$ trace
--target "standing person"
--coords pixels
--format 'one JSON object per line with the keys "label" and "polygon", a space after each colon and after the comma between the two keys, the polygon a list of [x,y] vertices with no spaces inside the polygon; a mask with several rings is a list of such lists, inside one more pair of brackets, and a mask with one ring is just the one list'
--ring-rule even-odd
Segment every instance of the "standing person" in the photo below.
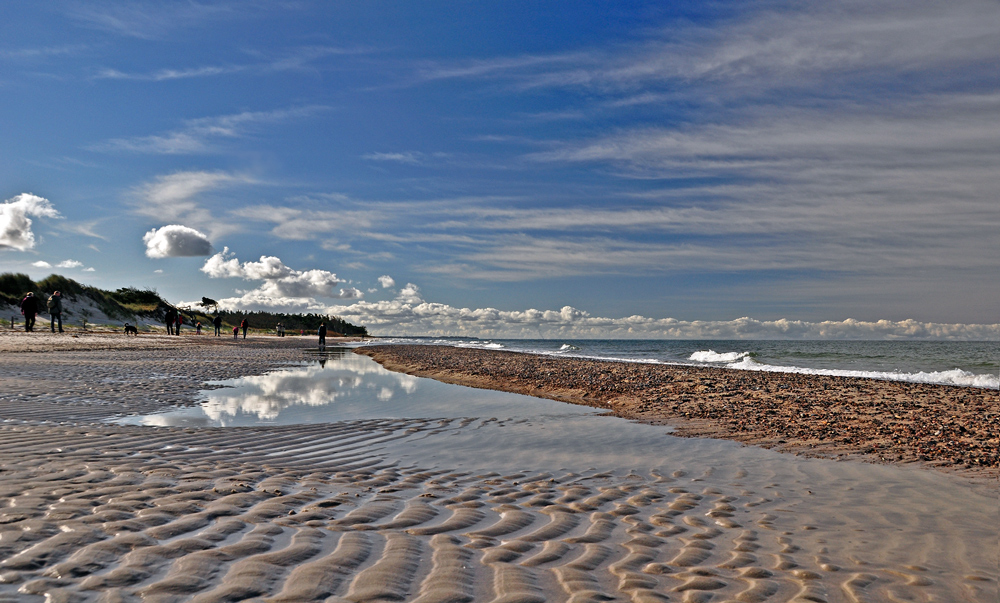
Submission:
{"label": "standing person", "polygon": [[248,320],[245,318],[241,321],[240,326],[241,330],[242,328],[243,337],[244,341],[246,339],[247,333],[249,326]]}
{"label": "standing person", "polygon": [[222,320],[221,315],[216,315],[213,320],[213,324],[215,328],[215,335],[220,337],[221,332],[221,328]]}
{"label": "standing person", "polygon": [[183,316],[178,312],[176,317],[175,324],[175,335],[180,335],[181,327],[183,320]]}
{"label": "standing person", "polygon": [[38,311],[38,303],[33,292],[28,292],[22,300],[20,304],[21,311],[25,318],[25,332],[32,332],[35,322],[35,317]]}
{"label": "standing person", "polygon": [[47,306],[50,316],[50,321],[51,331],[55,333],[56,327],[56,323],[58,320],[58,331],[62,334],[63,329],[61,314],[62,314],[62,300],[60,291],[56,291],[47,299]]}
{"label": "standing person", "polygon": [[199,320],[196,324],[196,334],[199,335],[201,334],[201,330],[202,326]]}
{"label": "standing person", "polygon": [[324,321],[318,328],[318,334],[319,342],[318,344],[320,349],[325,349],[326,344],[326,340],[327,328]]}
{"label": "standing person", "polygon": [[177,311],[173,307],[169,307],[166,312],[165,319],[167,330],[167,334],[173,334],[173,326],[175,321],[177,317]]}

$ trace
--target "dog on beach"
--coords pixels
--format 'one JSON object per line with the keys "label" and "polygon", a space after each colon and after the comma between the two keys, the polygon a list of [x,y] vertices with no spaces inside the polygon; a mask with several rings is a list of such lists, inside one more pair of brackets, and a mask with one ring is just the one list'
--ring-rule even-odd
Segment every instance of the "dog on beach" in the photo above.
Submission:
{"label": "dog on beach", "polygon": [[138,331],[136,326],[133,326],[128,323],[125,323],[124,328],[124,333],[127,337],[130,333],[134,336],[138,336]]}

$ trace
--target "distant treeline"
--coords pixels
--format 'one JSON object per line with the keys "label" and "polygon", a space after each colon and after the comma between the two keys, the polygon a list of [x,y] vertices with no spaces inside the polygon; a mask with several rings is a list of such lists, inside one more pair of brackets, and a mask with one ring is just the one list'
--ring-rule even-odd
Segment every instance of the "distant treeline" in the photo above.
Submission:
{"label": "distant treeline", "polygon": [[252,312],[236,311],[220,311],[219,314],[227,324],[237,325],[246,317],[251,328],[273,330],[280,322],[289,333],[300,331],[315,332],[321,323],[325,322],[329,332],[349,336],[368,336],[366,327],[353,325],[338,317],[332,317],[314,313],[306,314],[290,314],[256,311]]}
{"label": "distant treeline", "polygon": [[[28,292],[33,292],[40,300],[44,309],[44,301],[55,291],[60,291],[65,301],[71,303],[67,313],[72,313],[72,302],[81,297],[89,298],[108,318],[125,322],[140,317],[151,322],[162,322],[169,308],[174,307],[159,296],[155,289],[120,288],[113,292],[81,284],[71,279],[54,274],[38,282],[33,281],[28,275],[20,273],[1,273],[0,278],[0,302],[17,307]],[[312,313],[308,314],[292,314],[265,312],[220,311],[218,313],[229,328],[238,325],[246,317],[251,329],[273,330],[280,322],[290,334],[302,330],[313,332],[325,321],[330,335],[367,336],[366,327],[353,325],[339,318]],[[200,321],[204,327],[210,326],[215,314],[204,307],[199,306],[192,308],[178,308],[188,326]]]}

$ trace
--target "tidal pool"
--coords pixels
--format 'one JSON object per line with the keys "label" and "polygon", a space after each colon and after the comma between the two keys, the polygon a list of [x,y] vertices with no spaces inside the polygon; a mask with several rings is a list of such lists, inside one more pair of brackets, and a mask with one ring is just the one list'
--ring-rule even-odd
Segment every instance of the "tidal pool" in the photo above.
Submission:
{"label": "tidal pool", "polygon": [[[256,462],[279,462],[283,459],[322,458],[335,446],[351,459],[369,459],[384,466],[472,472],[570,472],[598,482],[612,475],[656,488],[680,488],[742,504],[740,513],[759,513],[759,520],[742,528],[787,539],[794,533],[796,544],[832,573],[851,566],[846,580],[882,566],[901,576],[917,567],[928,579],[927,594],[947,601],[958,588],[963,600],[982,600],[982,594],[997,586],[986,577],[996,566],[996,488],[924,469],[804,458],[722,440],[677,438],[668,429],[601,415],[597,409],[514,394],[458,386],[388,371],[372,360],[345,349],[313,354],[307,362],[265,374],[213,383],[198,407],[116,420],[122,424],[206,429],[217,433],[234,427],[233,433],[261,433],[259,427],[304,425],[336,422],[339,435],[315,440],[281,436],[283,443],[263,452]],[[774,553],[775,563],[797,570],[787,554]],[[697,527],[710,518],[689,519]],[[245,447],[260,449],[251,438]]]}

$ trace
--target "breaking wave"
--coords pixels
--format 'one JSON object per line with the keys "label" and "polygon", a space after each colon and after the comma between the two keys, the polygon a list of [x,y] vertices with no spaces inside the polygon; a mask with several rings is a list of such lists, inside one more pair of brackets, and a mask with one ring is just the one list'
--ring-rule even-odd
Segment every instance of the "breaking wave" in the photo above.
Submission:
{"label": "breaking wave", "polygon": [[977,374],[959,369],[955,369],[943,371],[917,372],[912,373],[898,372],[831,369],[819,369],[790,366],[778,366],[762,364],[749,357],[744,357],[738,361],[729,363],[725,367],[733,369],[759,371],[864,378],[917,383],[937,384],[994,389],[1000,388],[1000,376],[988,374]]}
{"label": "breaking wave", "polygon": [[750,352],[736,352],[718,353],[712,350],[698,351],[691,354],[689,360],[696,362],[715,363],[722,363],[720,362],[731,363],[736,362],[754,355]]}

